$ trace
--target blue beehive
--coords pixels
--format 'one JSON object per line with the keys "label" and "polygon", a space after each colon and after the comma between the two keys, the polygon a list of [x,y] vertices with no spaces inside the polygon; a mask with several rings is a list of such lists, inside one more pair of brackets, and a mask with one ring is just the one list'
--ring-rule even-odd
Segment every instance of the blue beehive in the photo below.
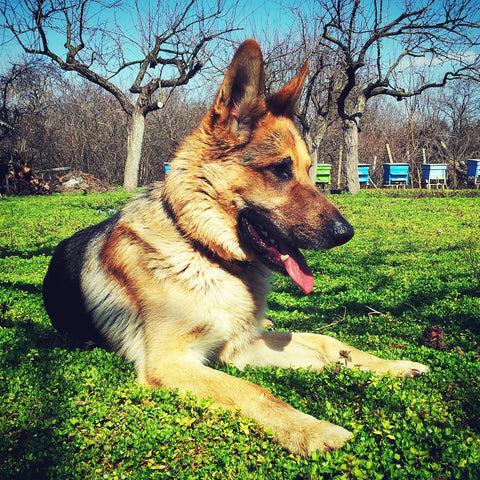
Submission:
{"label": "blue beehive", "polygon": [[364,183],[368,185],[370,181],[369,174],[369,164],[360,164],[359,163],[358,168],[359,181],[361,184]]}
{"label": "blue beehive", "polygon": [[384,185],[390,186],[395,185],[408,185],[408,173],[409,165],[406,163],[384,163],[383,165],[384,169],[383,180]]}
{"label": "blue beehive", "polygon": [[437,186],[445,187],[446,183],[446,175],[447,164],[422,164],[422,181],[426,184],[427,188],[431,188],[432,185]]}
{"label": "blue beehive", "polygon": [[472,183],[472,179],[475,185],[476,185],[480,184],[480,159],[469,159],[467,162],[467,183]]}

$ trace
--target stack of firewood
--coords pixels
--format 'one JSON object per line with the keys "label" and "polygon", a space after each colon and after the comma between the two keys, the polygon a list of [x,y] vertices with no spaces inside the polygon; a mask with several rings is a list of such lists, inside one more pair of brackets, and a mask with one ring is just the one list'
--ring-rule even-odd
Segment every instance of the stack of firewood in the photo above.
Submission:
{"label": "stack of firewood", "polygon": [[8,195],[43,195],[51,193],[51,188],[48,182],[35,176],[33,172],[29,167],[10,164],[8,164],[2,173],[0,180],[0,193]]}

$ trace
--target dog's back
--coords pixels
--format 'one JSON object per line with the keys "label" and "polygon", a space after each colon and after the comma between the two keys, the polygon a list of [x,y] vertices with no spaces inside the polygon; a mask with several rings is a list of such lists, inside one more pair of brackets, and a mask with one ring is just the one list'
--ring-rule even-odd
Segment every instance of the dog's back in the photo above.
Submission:
{"label": "dog's back", "polygon": [[59,332],[68,333],[75,341],[84,342],[90,340],[103,343],[98,331],[94,326],[93,316],[85,304],[81,278],[85,262],[88,261],[89,245],[98,238],[108,236],[112,230],[114,225],[118,219],[118,214],[108,220],[80,231],[70,238],[62,241],[54,251],[43,285],[43,297],[45,306],[53,325]]}

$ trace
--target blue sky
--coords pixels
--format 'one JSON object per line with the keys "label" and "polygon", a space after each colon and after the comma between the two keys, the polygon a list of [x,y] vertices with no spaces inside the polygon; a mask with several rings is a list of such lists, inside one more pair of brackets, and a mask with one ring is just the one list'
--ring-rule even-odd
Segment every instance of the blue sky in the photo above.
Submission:
{"label": "blue sky", "polygon": [[[277,32],[289,32],[293,24],[292,16],[281,4],[293,5],[301,3],[297,0],[266,0],[262,1],[254,0],[248,0],[241,3],[237,10],[237,18],[241,22],[242,30],[234,35],[240,40],[256,36],[262,46],[262,32],[267,31],[272,36]],[[104,16],[104,21],[114,21],[123,27],[127,36],[135,37],[134,31],[139,25],[133,2],[126,0],[124,9],[116,11],[116,19],[114,19],[110,10]],[[0,29],[0,70],[5,69],[9,61],[16,61],[23,52],[15,41],[4,43],[7,38],[4,31]],[[64,37],[52,33],[51,39],[54,51],[65,58]],[[396,16],[400,11],[400,6],[403,2],[392,0],[391,2],[385,1],[385,5],[390,4],[384,13],[390,18]],[[419,69],[427,63],[429,59],[417,58],[410,63],[404,65],[407,72],[413,68]],[[138,0],[144,12],[157,7],[157,0]],[[310,0],[304,0],[301,4],[301,8],[308,12],[314,2]],[[133,79],[133,71],[129,76],[124,78],[123,85],[128,87]],[[0,0],[10,5],[20,4],[22,0]],[[226,0],[226,7],[235,4],[235,0]],[[393,47],[384,41],[383,47],[388,50]],[[426,0],[413,0],[414,3],[425,3]],[[134,47],[126,54],[134,56]],[[216,3],[206,0],[205,5],[213,5]],[[365,0],[366,10],[368,10],[370,4]],[[160,20],[164,20],[165,16],[159,15]],[[229,57],[230,52],[226,52]]]}
{"label": "blue sky", "polygon": [[[279,5],[281,4],[275,0],[260,1],[256,0],[246,0],[237,8],[236,17],[243,30],[234,34],[240,40],[254,36],[254,28],[261,29],[267,28],[272,31],[277,28],[287,30],[291,28],[292,20]],[[137,14],[134,7],[134,2],[126,1],[121,9],[115,10],[115,19],[112,15],[112,11],[108,10],[104,16],[104,22],[114,22],[121,26],[126,36],[138,37],[136,30],[139,25]],[[0,72],[7,68],[10,63],[16,61],[25,54],[16,41],[11,39],[10,34],[3,29],[0,29]],[[64,46],[65,40],[65,35],[49,31],[48,38],[52,50],[64,59],[66,51]],[[155,9],[157,4],[156,0],[138,0],[144,13],[150,9]],[[1,0],[11,6],[20,5],[23,0]],[[130,55],[127,50],[127,55],[135,56],[134,47],[130,46]],[[226,0],[226,9],[235,2],[232,0]],[[212,6],[217,3],[206,0],[205,5]],[[133,72],[125,83],[130,83],[133,76]],[[128,42],[124,42],[123,47],[128,49]],[[1,25],[4,18],[0,18]]]}
{"label": "blue sky", "polygon": [[[266,0],[262,1],[254,0],[249,0],[240,2],[241,6],[237,8],[236,17],[241,23],[243,30],[238,35],[247,37],[251,36],[253,22],[260,28],[268,24],[277,26],[281,29],[287,29],[291,28],[291,20],[285,13],[280,6],[280,2],[276,0]],[[120,9],[115,10],[116,21],[120,27],[124,29],[127,34],[138,26],[136,13],[132,2],[126,1],[124,6]],[[8,32],[0,28],[0,54],[3,61],[7,58],[13,59],[23,51],[15,41],[7,42],[10,36]],[[58,52],[63,50],[64,37],[50,32],[49,34]],[[139,0],[139,5],[143,6],[143,11],[146,12],[157,3],[155,1],[143,0]],[[23,0],[1,0],[11,6],[20,5]],[[103,17],[107,21],[113,21],[112,12],[110,9],[106,14],[111,18]],[[229,8],[234,2],[230,0],[226,0],[226,8]],[[213,5],[217,2],[210,2],[206,0],[205,5]],[[0,25],[4,22],[0,17]]]}

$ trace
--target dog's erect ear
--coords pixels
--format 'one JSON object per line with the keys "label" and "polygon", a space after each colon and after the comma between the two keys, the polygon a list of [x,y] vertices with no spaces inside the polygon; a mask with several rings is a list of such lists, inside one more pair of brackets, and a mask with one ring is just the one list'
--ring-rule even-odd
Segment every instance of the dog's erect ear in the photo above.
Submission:
{"label": "dog's erect ear", "polygon": [[277,116],[285,116],[291,118],[293,118],[295,111],[295,107],[306,79],[309,67],[309,62],[307,61],[295,77],[285,86],[275,93],[267,97],[266,100],[267,107],[270,112]]}
{"label": "dog's erect ear", "polygon": [[247,40],[240,45],[234,56],[226,74],[222,85],[213,104],[213,112],[217,121],[224,123],[226,127],[240,138],[249,135],[255,123],[266,111],[264,92],[265,85],[263,59],[259,44],[254,40]]}

